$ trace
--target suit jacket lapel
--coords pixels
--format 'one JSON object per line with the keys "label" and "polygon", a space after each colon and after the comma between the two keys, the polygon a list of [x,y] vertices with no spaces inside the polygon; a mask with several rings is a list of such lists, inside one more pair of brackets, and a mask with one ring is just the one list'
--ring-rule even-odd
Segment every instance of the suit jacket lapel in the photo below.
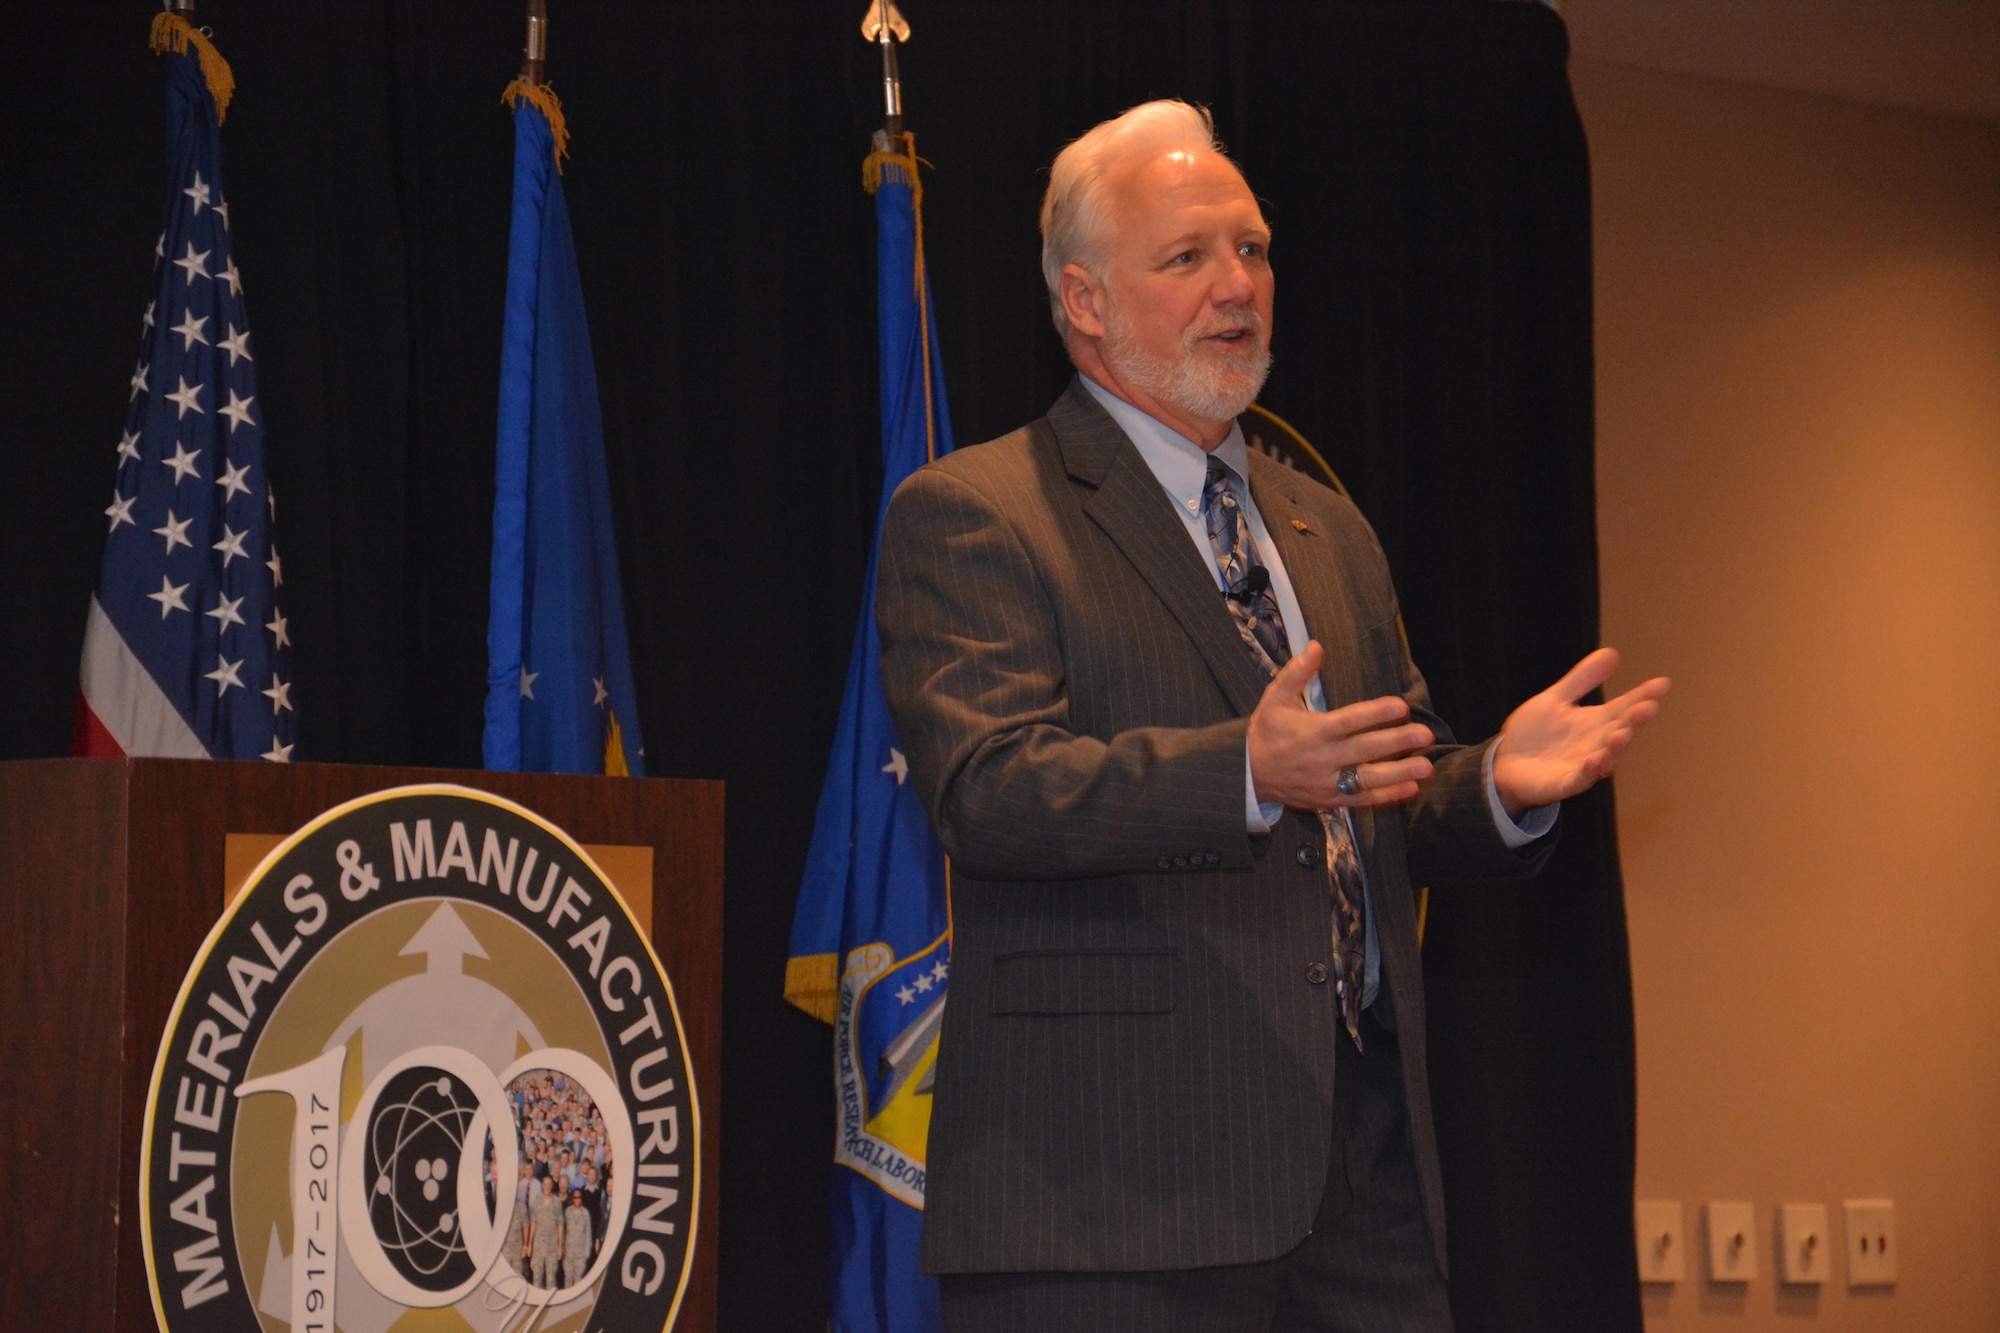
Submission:
{"label": "suit jacket lapel", "polygon": [[1267,680],[1244,644],[1210,574],[1160,484],[1122,430],[1079,383],[1074,380],[1047,416],[1069,475],[1094,488],[1083,502],[1085,512],[1118,548],[1179,621],[1232,706],[1241,715],[1254,710]]}

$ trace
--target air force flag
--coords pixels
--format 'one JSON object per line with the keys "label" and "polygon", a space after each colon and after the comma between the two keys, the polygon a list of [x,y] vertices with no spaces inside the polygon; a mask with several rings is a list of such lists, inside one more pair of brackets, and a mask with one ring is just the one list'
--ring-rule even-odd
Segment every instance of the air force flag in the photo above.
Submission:
{"label": "air force flag", "polygon": [[[947,864],[913,788],[882,689],[875,615],[876,553],[872,553],[844,696],[795,917],[786,987],[788,1000],[833,1025],[838,1106],[833,1193],[834,1274],[829,1326],[837,1333],[900,1333],[941,1328],[935,1281],[917,1272],[933,1070],[950,966]],[[902,478],[952,447],[922,252],[917,162],[907,139],[880,137],[867,165],[878,217],[878,299],[884,464],[881,512]]]}

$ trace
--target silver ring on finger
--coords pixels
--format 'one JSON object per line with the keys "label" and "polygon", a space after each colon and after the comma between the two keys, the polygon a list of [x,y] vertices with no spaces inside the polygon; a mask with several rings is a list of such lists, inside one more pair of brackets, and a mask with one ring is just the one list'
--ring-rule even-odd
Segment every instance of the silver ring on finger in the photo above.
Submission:
{"label": "silver ring on finger", "polygon": [[1344,796],[1352,797],[1361,794],[1363,787],[1357,767],[1352,764],[1339,768],[1335,785],[1337,790]]}

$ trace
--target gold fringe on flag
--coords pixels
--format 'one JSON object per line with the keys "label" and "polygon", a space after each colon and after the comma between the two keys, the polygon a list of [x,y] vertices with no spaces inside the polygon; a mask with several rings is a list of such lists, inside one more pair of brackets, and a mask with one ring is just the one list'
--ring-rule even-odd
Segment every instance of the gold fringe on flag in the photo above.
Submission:
{"label": "gold fringe on flag", "polygon": [[914,208],[920,210],[922,187],[918,168],[921,160],[915,154],[913,135],[901,136],[908,152],[898,153],[887,147],[892,141],[885,135],[877,135],[877,148],[864,159],[863,168],[864,188],[871,196],[876,193],[885,177],[895,183],[906,184],[912,191]]}
{"label": "gold fringe on flag", "polygon": [[191,44],[195,49],[199,64],[208,88],[216,104],[218,125],[223,122],[235,88],[233,74],[228,64],[210,41],[184,17],[174,12],[161,12],[152,19],[149,47],[156,55],[170,51],[185,54]]}
{"label": "gold fringe on flag", "polygon": [[547,84],[535,84],[522,79],[516,79],[508,85],[503,93],[502,100],[512,110],[524,99],[541,111],[550,125],[553,137],[555,162],[560,173],[566,155],[569,137],[563,111],[557,96]]}

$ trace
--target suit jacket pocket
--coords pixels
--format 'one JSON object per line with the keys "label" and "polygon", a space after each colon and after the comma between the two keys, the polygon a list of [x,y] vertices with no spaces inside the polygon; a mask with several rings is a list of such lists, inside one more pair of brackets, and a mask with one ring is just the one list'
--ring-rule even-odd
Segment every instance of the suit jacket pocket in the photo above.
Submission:
{"label": "suit jacket pocket", "polygon": [[997,1015],[1132,1014],[1165,1013],[1174,1010],[1181,963],[1179,953],[1165,949],[1134,951],[1045,951],[1008,953],[995,958],[990,989],[990,1012]]}

